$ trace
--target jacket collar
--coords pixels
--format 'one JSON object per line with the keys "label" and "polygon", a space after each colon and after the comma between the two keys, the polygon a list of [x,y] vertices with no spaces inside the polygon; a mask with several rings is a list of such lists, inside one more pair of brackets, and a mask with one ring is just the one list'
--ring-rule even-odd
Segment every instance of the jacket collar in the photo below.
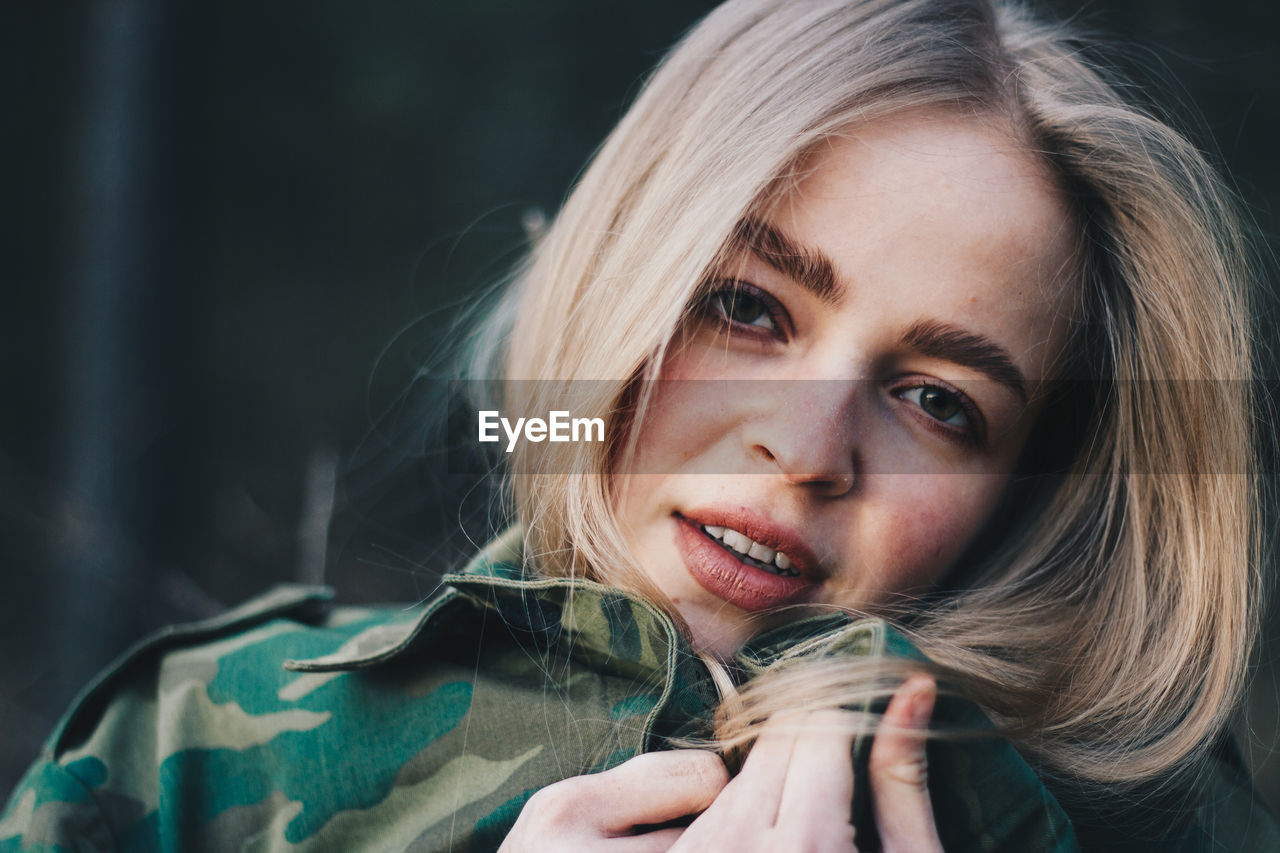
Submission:
{"label": "jacket collar", "polygon": [[[496,613],[508,627],[533,641],[548,644],[568,643],[573,655],[623,674],[639,677],[661,676],[701,664],[666,613],[639,596],[586,579],[529,577],[524,568],[522,528],[511,527],[481,550],[461,572],[443,575],[441,591],[422,605],[415,618],[385,623],[365,631],[333,653],[312,659],[285,661],[286,669],[308,672],[350,671],[374,666],[403,655],[432,636],[443,615],[467,607]],[[784,659],[841,654],[922,657],[905,639],[880,619],[853,619],[842,612],[799,620],[758,634],[736,654],[734,664],[745,680]]]}
{"label": "jacket collar", "polygon": [[522,529],[513,526],[480,551],[461,572],[443,575],[441,590],[424,604],[412,620],[396,620],[368,629],[333,653],[316,658],[285,661],[286,669],[307,672],[334,672],[367,668],[398,657],[432,636],[443,615],[467,606],[497,613],[507,626],[531,639],[547,643],[571,642],[574,654],[608,662],[613,669],[645,676],[672,670],[682,658],[694,657],[670,619],[647,600],[591,580],[531,577],[524,570]]}
{"label": "jacket collar", "polygon": [[286,670],[305,672],[340,672],[367,668],[398,657],[416,644],[439,619],[440,614],[456,609],[461,602],[461,593],[451,582],[464,577],[514,578],[520,575],[522,533],[519,527],[512,527],[491,542],[471,560],[461,573],[444,575],[438,592],[423,603],[418,610],[415,619],[390,621],[366,630],[332,653],[315,658],[286,660],[283,665]]}

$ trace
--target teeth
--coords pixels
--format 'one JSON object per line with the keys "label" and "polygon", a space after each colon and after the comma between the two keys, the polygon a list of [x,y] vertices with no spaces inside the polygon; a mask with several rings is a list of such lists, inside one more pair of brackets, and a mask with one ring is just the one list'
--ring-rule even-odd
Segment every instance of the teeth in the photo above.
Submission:
{"label": "teeth", "polygon": [[754,543],[751,539],[735,530],[730,529],[726,529],[723,537],[723,541],[726,545],[743,554],[747,554]]}
{"label": "teeth", "polygon": [[756,542],[745,535],[731,528],[711,525],[704,525],[702,529],[709,535],[718,540],[730,549],[760,565],[764,569],[787,576],[798,576],[799,572],[795,570],[793,563],[785,554]]}

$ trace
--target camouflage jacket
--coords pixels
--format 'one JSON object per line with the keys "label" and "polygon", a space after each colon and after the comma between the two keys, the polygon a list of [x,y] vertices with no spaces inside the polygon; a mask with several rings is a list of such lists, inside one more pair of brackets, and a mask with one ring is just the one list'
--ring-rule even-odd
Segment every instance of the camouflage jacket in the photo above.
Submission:
{"label": "camouflage jacket", "polygon": [[[558,780],[608,767],[703,729],[716,699],[708,674],[666,617],[645,601],[596,583],[522,578],[516,537],[507,535],[481,554],[463,574],[445,576],[443,590],[422,607],[400,610],[331,606],[324,588],[286,587],[211,621],[168,629],[138,645],[81,694],[15,792],[0,822],[0,851],[307,850],[495,850],[532,792]],[[942,837],[948,851],[1069,851],[1078,849],[1074,829],[1057,802],[1010,745],[995,736],[930,744],[930,785]],[[735,661],[745,679],[785,654],[916,655],[883,621],[822,617],[763,634],[742,650]],[[876,837],[863,784],[868,743],[855,747],[856,791],[853,813],[861,844]],[[1196,817],[1182,842],[1159,849],[1280,849],[1260,846],[1204,846],[1216,833]],[[1248,784],[1229,800],[1233,844],[1248,839]],[[970,727],[984,723],[972,704],[940,702],[936,718]]]}

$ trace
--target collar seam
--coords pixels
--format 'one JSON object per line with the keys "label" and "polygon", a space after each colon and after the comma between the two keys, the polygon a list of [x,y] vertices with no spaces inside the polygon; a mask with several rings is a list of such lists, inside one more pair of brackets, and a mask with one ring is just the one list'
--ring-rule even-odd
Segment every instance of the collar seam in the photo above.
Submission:
{"label": "collar seam", "polygon": [[428,622],[446,606],[457,599],[461,593],[452,586],[446,586],[442,592],[428,604],[422,613],[417,617],[408,633],[393,644],[370,654],[352,657],[341,660],[326,660],[322,657],[310,659],[288,659],[283,662],[283,668],[289,671],[314,673],[352,671],[376,665],[400,654],[412,643],[425,628]]}

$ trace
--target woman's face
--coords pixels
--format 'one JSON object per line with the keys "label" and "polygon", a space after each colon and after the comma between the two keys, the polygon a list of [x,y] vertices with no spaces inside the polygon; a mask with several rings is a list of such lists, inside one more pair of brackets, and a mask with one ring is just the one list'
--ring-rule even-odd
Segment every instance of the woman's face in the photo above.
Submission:
{"label": "woman's face", "polygon": [[690,626],[698,649],[725,657],[761,628],[802,615],[793,605],[834,605],[866,611],[926,591],[947,571],[993,512],[1035,419],[1042,384],[1064,347],[1074,293],[1072,221],[1044,166],[997,124],[977,118],[924,112],[880,120],[827,143],[808,160],[789,195],[741,228],[730,258],[716,270],[663,364],[630,456],[614,480],[618,514],[638,566],[671,600]]}

